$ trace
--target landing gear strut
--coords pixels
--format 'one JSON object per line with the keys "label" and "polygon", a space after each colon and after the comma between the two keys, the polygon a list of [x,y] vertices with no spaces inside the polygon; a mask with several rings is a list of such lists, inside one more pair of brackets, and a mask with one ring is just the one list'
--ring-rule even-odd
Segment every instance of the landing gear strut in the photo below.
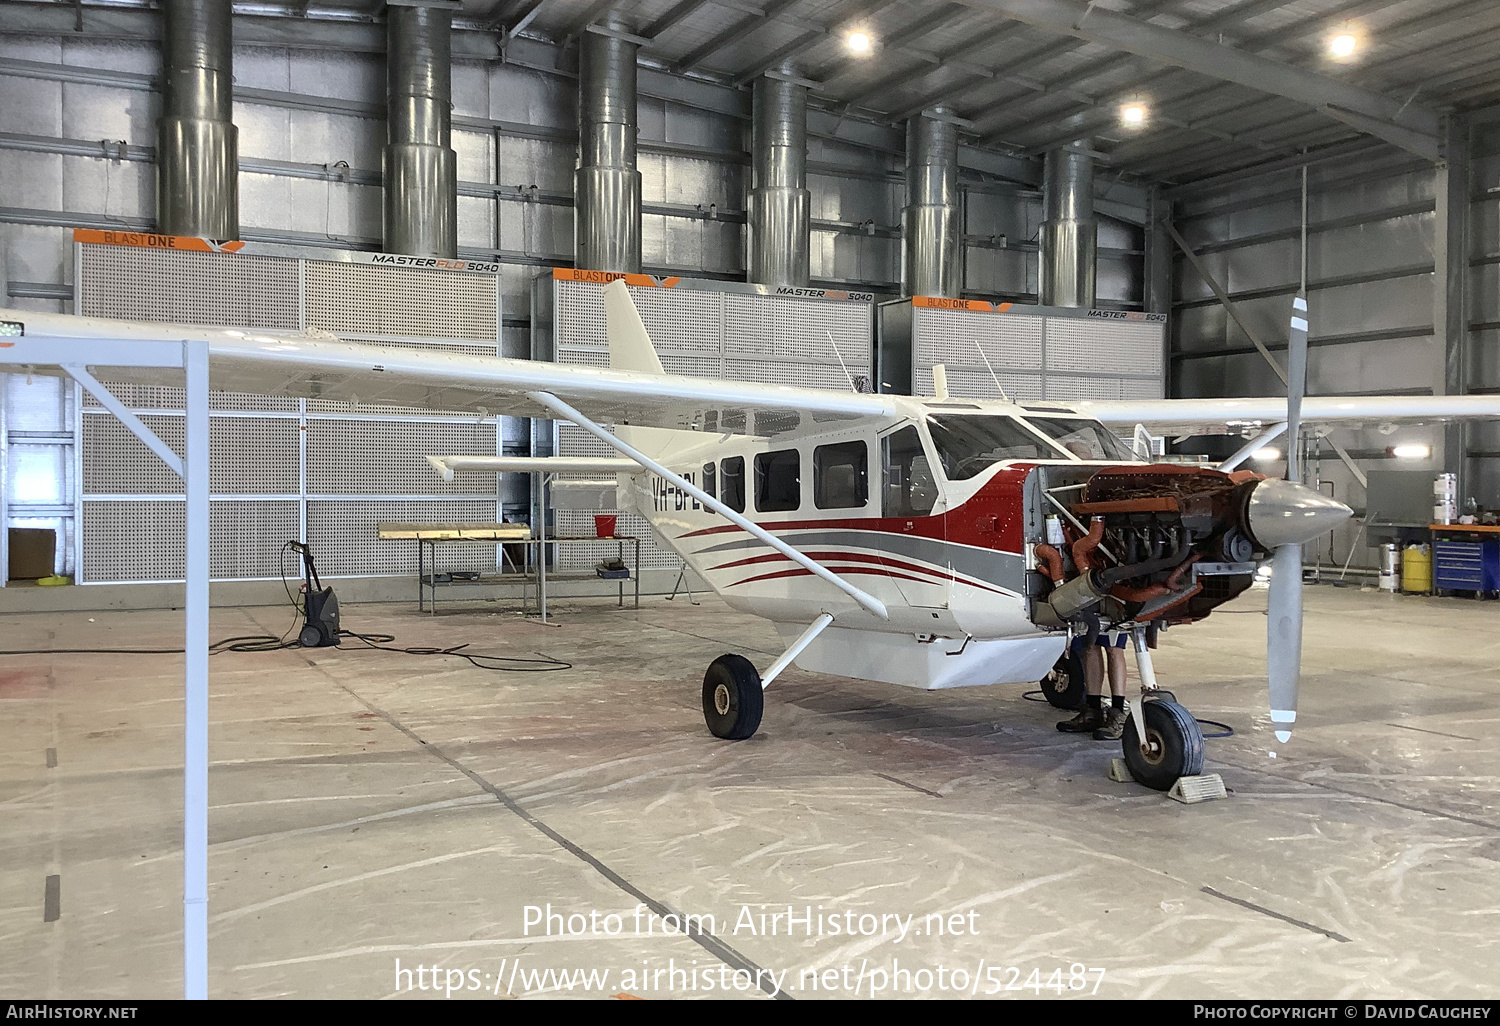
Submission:
{"label": "landing gear strut", "polygon": [[1129,702],[1131,716],[1125,725],[1122,741],[1124,759],[1131,774],[1137,782],[1156,790],[1167,791],[1181,777],[1196,776],[1202,773],[1204,757],[1203,738],[1196,719],[1165,692],[1158,690],[1144,626],[1133,630],[1133,642],[1142,688],[1142,697]]}

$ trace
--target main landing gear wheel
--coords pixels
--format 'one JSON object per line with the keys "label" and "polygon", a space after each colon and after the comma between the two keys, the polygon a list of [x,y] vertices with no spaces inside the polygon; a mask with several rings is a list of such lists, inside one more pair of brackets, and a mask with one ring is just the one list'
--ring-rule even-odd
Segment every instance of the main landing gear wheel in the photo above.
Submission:
{"label": "main landing gear wheel", "polygon": [[1179,777],[1201,775],[1204,759],[1204,742],[1197,721],[1184,707],[1172,701],[1159,699],[1141,703],[1145,722],[1146,750],[1142,750],[1137,724],[1133,716],[1127,721],[1122,738],[1123,755],[1131,774],[1137,782],[1159,791],[1168,791]]}
{"label": "main landing gear wheel", "polygon": [[763,709],[763,692],[760,676],[751,662],[740,655],[726,654],[711,663],[705,675],[702,696],[704,716],[709,729],[715,736],[730,740],[748,739],[755,733],[761,721]]}
{"label": "main landing gear wheel", "polygon": [[1058,660],[1051,671],[1039,682],[1040,689],[1048,702],[1057,708],[1074,711],[1084,708],[1086,696],[1086,685],[1082,661],[1071,647]]}

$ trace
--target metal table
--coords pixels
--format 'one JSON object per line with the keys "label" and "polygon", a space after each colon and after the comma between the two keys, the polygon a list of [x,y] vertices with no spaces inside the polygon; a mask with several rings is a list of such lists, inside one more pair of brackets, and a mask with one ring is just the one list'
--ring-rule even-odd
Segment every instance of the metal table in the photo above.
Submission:
{"label": "metal table", "polygon": [[[497,584],[519,582],[523,584],[522,609],[528,605],[532,577],[536,580],[538,612],[542,621],[547,622],[547,580],[600,580],[596,572],[549,573],[546,566],[546,546],[616,541],[618,557],[623,561],[624,545],[629,542],[633,547],[633,556],[629,571],[634,583],[634,606],[639,609],[639,569],[640,541],[637,537],[618,535],[603,539],[592,536],[534,537],[526,524],[428,524],[382,523],[377,526],[377,536],[382,539],[414,539],[418,542],[419,564],[419,610],[435,613],[438,586]],[[474,573],[458,579],[449,574],[445,581],[439,568],[438,545],[442,543],[488,541],[501,543],[501,570],[496,573]],[[507,545],[523,545],[527,553],[520,566],[511,558]],[[623,608],[624,581],[616,578],[619,605]]]}

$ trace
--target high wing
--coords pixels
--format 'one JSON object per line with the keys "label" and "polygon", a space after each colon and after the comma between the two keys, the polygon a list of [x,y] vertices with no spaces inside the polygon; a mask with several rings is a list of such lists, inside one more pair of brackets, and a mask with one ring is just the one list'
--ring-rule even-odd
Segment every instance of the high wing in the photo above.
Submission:
{"label": "high wing", "polygon": [[135,348],[191,340],[209,341],[211,387],[228,392],[341,400],[355,403],[548,418],[556,414],[526,396],[529,392],[549,393],[595,420],[609,423],[735,434],[775,435],[816,425],[896,415],[889,396],[610,369],[372,345],[283,332],[149,324],[7,310],[7,321],[23,325],[24,336],[10,341],[10,347],[35,349],[37,367],[71,364],[86,366],[100,379],[172,384],[172,372],[110,366],[108,343],[127,343]]}
{"label": "high wing", "polygon": [[[1140,422],[1150,428],[1171,429],[1165,433],[1176,435],[1231,433],[1250,425],[1286,422],[1289,402],[1284,397],[1169,399],[1070,402],[1065,404],[1108,425],[1129,426]],[[1494,395],[1311,397],[1302,400],[1301,421],[1328,426],[1359,426],[1374,423],[1425,422],[1477,418],[1500,418],[1500,394]]]}

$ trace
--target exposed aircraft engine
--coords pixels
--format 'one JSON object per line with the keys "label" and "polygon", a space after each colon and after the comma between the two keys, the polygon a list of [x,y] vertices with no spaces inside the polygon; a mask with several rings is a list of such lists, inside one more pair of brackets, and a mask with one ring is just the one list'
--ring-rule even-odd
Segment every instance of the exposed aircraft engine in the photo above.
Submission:
{"label": "exposed aircraft engine", "polygon": [[1042,581],[1034,582],[1033,620],[1040,625],[1059,627],[1070,622],[1090,634],[1111,623],[1189,622],[1203,617],[1250,586],[1259,560],[1290,540],[1311,540],[1348,515],[1347,508],[1308,488],[1245,471],[1225,473],[1210,468],[1156,465],[1106,467],[1081,484],[1047,493],[1070,513],[1063,545],[1037,545],[1034,550]]}

